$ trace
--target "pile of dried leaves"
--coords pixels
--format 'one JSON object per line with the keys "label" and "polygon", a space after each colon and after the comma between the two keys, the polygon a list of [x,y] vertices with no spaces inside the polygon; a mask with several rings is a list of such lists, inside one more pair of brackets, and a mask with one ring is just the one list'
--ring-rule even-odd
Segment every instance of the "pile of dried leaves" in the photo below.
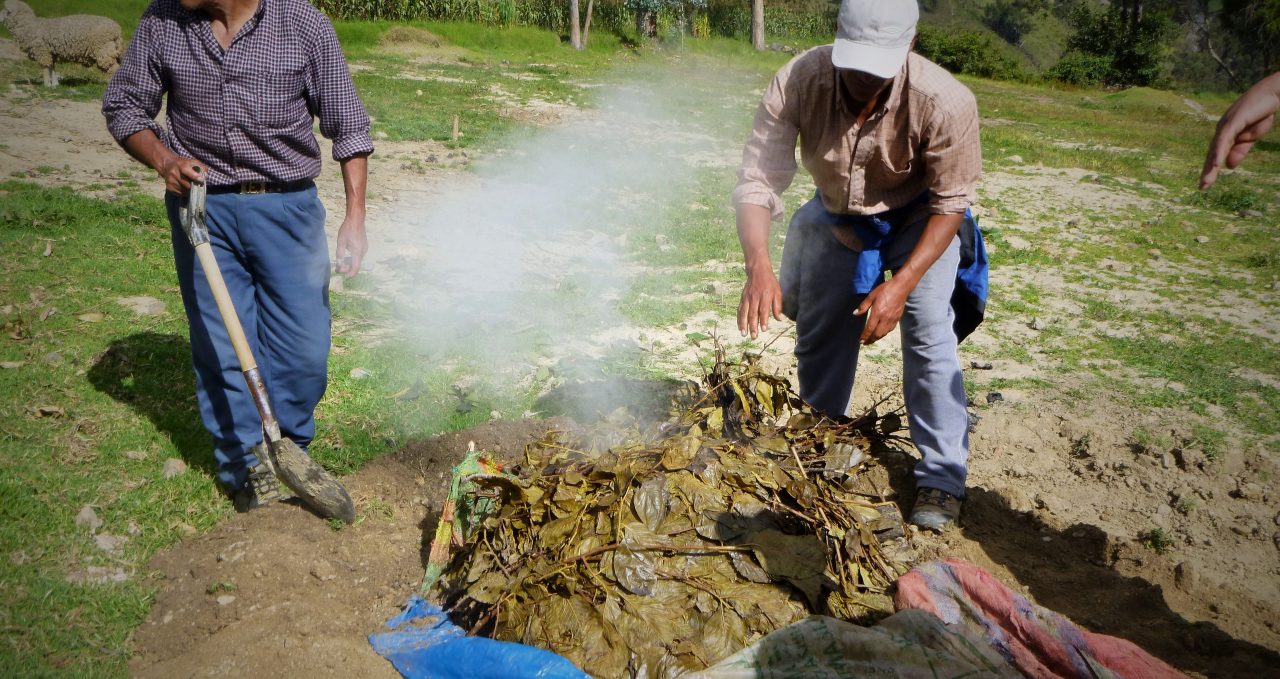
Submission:
{"label": "pile of dried leaves", "polygon": [[853,620],[890,607],[883,592],[901,571],[882,551],[876,532],[901,527],[901,519],[858,481],[868,466],[866,433],[900,427],[898,415],[837,422],[816,414],[792,392],[786,380],[763,371],[753,355],[729,364],[718,349],[717,362],[700,386],[690,383],[679,399],[678,414],[656,434],[611,429],[611,440],[553,432],[526,448],[529,471],[502,485],[501,507],[476,527],[431,593],[474,633],[546,648],[561,654],[597,677],[664,677],[703,668],[739,650],[761,636],[815,612]]}

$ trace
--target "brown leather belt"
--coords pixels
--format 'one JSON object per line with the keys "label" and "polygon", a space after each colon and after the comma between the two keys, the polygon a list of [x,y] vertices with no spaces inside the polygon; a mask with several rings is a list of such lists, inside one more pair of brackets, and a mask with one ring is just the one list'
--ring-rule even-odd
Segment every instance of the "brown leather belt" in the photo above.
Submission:
{"label": "brown leather belt", "polygon": [[243,194],[285,193],[308,189],[314,186],[314,181],[310,179],[288,182],[251,181],[225,185],[209,186],[207,190],[207,194],[224,194],[228,193]]}

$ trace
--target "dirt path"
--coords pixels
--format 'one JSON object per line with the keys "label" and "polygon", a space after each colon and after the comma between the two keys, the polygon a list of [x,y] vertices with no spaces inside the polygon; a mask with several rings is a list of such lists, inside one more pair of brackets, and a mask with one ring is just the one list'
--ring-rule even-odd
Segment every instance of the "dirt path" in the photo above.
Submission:
{"label": "dirt path", "polygon": [[[961,555],[985,566],[1006,582],[1091,629],[1129,638],[1189,673],[1212,677],[1261,676],[1280,665],[1280,578],[1277,462],[1257,451],[1230,449],[1219,463],[1210,463],[1196,446],[1185,412],[1134,412],[1102,394],[1086,409],[1066,410],[1054,393],[1095,388],[1086,378],[1051,373],[1047,365],[995,360],[989,377],[1049,377],[1055,386],[1042,392],[1003,391],[1004,400],[976,406],[982,418],[972,436],[971,493],[963,530],[923,546],[924,553]],[[150,617],[135,633],[133,670],[141,676],[208,676],[262,670],[265,675],[393,676],[363,638],[393,613],[416,587],[423,568],[422,548],[443,495],[443,475],[461,454],[468,438],[516,452],[539,423],[504,423],[417,444],[346,479],[367,520],[352,528],[336,532],[301,509],[284,506],[230,520],[213,531],[156,556],[153,563],[159,592]],[[0,98],[0,125],[11,132],[0,147],[0,174],[24,173],[31,181],[104,195],[126,188],[159,194],[153,174],[128,159],[107,136],[96,104],[9,96]],[[430,143],[382,143],[371,167],[370,230],[376,275],[389,292],[406,284],[418,265],[396,260],[422,245],[406,216],[476,183],[475,177],[458,173],[475,159]],[[1144,199],[1122,189],[1092,187],[1084,194],[1063,189],[1070,184],[1050,174],[988,173],[983,195],[1004,197],[1004,203],[1048,203],[1064,212],[1118,209]],[[891,336],[862,362],[855,403],[896,388],[896,339]],[[1038,334],[1022,318],[991,323],[961,351],[966,363],[996,352],[996,338],[1019,340],[1035,356]],[[333,166],[318,181],[335,229],[341,214],[341,180]],[[1142,547],[1136,537],[1155,526],[1186,538],[1163,555]],[[1017,236],[1035,238],[1029,210],[988,216]],[[1142,422],[1175,444],[1160,450],[1135,449],[1129,433]],[[1257,311],[1237,318],[1241,331],[1275,339],[1275,318]],[[1035,281],[1061,302],[1057,319],[1068,324],[1075,308],[1051,275]],[[769,352],[771,364],[790,371],[790,337],[784,336]],[[718,322],[723,335],[736,333],[727,312],[688,320]],[[685,328],[646,329],[647,335],[678,343]],[[621,326],[595,336],[605,345],[631,331]],[[1036,274],[1023,272],[996,283],[1011,287]],[[1142,303],[1140,290],[1129,290],[1126,303]]]}

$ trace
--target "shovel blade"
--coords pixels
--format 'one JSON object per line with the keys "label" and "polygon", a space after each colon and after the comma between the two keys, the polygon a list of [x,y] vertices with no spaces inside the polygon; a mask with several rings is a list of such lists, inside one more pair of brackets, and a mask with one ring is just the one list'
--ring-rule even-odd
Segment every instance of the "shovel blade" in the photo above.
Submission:
{"label": "shovel blade", "polygon": [[269,443],[278,478],[311,508],[326,518],[337,518],[348,524],[354,523],[356,513],[353,501],[344,486],[312,459],[293,441],[287,438]]}

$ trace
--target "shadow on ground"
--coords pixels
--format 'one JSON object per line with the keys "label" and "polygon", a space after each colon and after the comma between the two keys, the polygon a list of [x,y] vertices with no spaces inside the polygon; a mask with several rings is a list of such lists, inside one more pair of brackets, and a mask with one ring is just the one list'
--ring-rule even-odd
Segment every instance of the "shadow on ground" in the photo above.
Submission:
{"label": "shadow on ground", "polygon": [[188,339],[182,336],[147,332],[136,334],[114,341],[90,368],[87,375],[89,382],[99,391],[128,406],[147,419],[170,440],[188,464],[215,475],[216,463],[213,457],[211,439],[202,426],[195,399],[194,374],[191,367],[191,352]]}
{"label": "shadow on ground", "polygon": [[[1210,677],[1241,677],[1266,676],[1280,666],[1280,654],[1257,644],[1235,638],[1209,621],[1191,622],[1170,608],[1165,599],[1155,561],[1163,559],[1139,546],[1115,541],[1097,526],[1078,524],[1061,529],[1052,529],[1032,517],[1011,509],[1004,496],[982,489],[972,489],[967,502],[963,536],[976,541],[992,561],[1008,569],[1040,604],[1063,614],[1092,631],[1126,638],[1185,672],[1195,672]],[[1124,560],[1153,573],[1151,580],[1119,573],[1118,567]]]}
{"label": "shadow on ground", "polygon": [[[958,556],[990,570],[1006,569],[1037,604],[1062,614],[1089,631],[1125,638],[1180,670],[1216,678],[1270,676],[1280,664],[1280,654],[1265,647],[1235,638],[1211,622],[1192,622],[1170,608],[1165,599],[1157,570],[1154,561],[1163,558],[1137,545],[1116,541],[1095,525],[1077,524],[1062,528],[1051,527],[1030,514],[1015,510],[1001,494],[981,488],[971,488],[965,503],[961,530],[948,534],[939,556]],[[911,472],[916,458],[900,451],[872,450],[889,471],[889,483],[899,498],[913,498],[916,486]],[[1152,573],[1150,579],[1120,573],[1121,565],[1137,565]]]}

